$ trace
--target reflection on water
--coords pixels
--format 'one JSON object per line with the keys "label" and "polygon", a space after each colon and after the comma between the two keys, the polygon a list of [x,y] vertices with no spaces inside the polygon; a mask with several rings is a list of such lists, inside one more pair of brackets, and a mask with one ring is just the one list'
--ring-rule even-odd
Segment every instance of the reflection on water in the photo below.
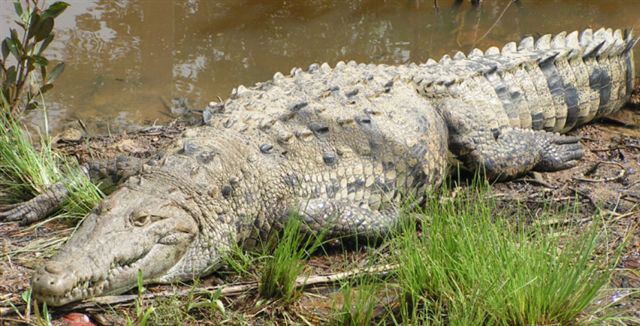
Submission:
{"label": "reflection on water", "polygon": [[[380,1],[369,0],[349,1],[309,0],[303,1],[245,0],[66,0],[72,5],[56,23],[59,39],[51,48],[50,56],[66,62],[68,67],[48,97],[49,110],[56,125],[68,120],[148,123],[157,120],[168,120],[160,98],[185,97],[196,108],[219,96],[225,98],[232,88],[240,84],[250,85],[270,78],[277,71],[287,72],[294,66],[305,67],[314,62],[328,62],[334,65],[338,60],[398,64],[412,61],[419,62],[461,49],[466,52],[476,46],[484,48],[530,35],[604,26],[616,28],[634,27],[640,31],[639,9],[640,1],[618,0],[547,0],[543,1],[523,0],[513,3],[509,0],[487,1],[477,8],[470,5],[468,1],[438,1],[438,10],[432,0]],[[8,30],[5,26],[13,19],[11,0],[0,0],[0,36],[4,37]]]}

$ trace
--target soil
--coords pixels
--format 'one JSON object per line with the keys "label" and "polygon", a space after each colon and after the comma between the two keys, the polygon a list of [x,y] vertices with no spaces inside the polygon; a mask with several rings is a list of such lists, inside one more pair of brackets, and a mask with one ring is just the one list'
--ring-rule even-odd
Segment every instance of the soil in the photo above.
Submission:
{"label": "soil", "polygon": [[[640,223],[640,110],[640,88],[639,86],[629,105],[616,115],[577,129],[569,133],[582,137],[585,155],[576,168],[554,173],[533,173],[517,180],[493,184],[493,193],[503,206],[507,207],[515,202],[527,204],[533,217],[545,205],[567,206],[578,200],[582,203],[572,222],[587,226],[600,214],[609,222],[608,246],[600,254],[610,253],[620,246],[624,237],[629,235],[627,244],[610,285],[618,291],[599,304],[608,304],[640,286],[640,232],[632,230]],[[0,246],[2,253],[0,264],[0,325],[4,317],[7,322],[19,320],[7,303],[22,304],[21,295],[28,287],[28,279],[32,269],[42,264],[60,244],[60,236],[69,234],[71,225],[65,222],[55,221],[37,227],[23,228],[14,223],[0,223]],[[143,128],[114,135],[87,137],[86,132],[79,128],[65,132],[55,139],[59,150],[77,157],[83,163],[93,157],[108,158],[120,155],[131,155],[142,158],[154,155],[157,150],[180,135],[189,123],[177,121],[168,125]],[[324,318],[332,309],[333,297],[340,294],[336,288],[324,286],[308,290],[293,304],[286,308],[280,305],[258,306],[255,294],[251,292],[223,299],[226,309],[241,311],[243,316],[253,322],[277,319],[281,322],[314,323],[327,322]],[[368,260],[369,252],[377,248],[362,248],[348,251],[337,250],[326,255],[313,256],[307,264],[312,275],[343,271],[348,262],[357,264]],[[83,314],[89,315],[95,324],[124,323],[124,319],[108,312],[107,308],[78,310],[74,315],[63,309],[54,310],[55,322],[79,325],[75,320],[84,320]],[[236,283],[254,279],[224,270],[202,280],[201,286],[209,286],[221,283]],[[640,318],[640,297],[637,293],[615,303],[620,309]],[[158,292],[174,288],[189,289],[185,286],[150,286],[149,291]],[[115,308],[132,315],[131,308]],[[388,300],[384,294],[379,302]]]}

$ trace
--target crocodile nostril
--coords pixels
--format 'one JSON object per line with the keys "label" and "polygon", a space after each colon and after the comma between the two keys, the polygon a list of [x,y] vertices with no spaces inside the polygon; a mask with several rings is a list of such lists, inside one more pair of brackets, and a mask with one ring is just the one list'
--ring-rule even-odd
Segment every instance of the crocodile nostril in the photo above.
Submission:
{"label": "crocodile nostril", "polygon": [[61,264],[51,261],[53,262],[48,262],[45,266],[45,271],[52,274],[62,274],[60,273],[64,272],[64,268]]}

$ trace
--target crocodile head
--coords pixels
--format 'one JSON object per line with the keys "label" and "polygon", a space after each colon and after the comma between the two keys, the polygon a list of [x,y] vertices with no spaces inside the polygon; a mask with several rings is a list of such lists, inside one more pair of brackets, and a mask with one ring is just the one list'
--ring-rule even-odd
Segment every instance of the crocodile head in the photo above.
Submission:
{"label": "crocodile head", "polygon": [[57,306],[95,296],[120,293],[135,287],[139,270],[145,283],[164,283],[182,279],[191,279],[213,264],[212,260],[219,256],[215,247],[206,245],[216,242],[202,237],[197,206],[194,210],[192,195],[182,187],[175,187],[168,179],[148,178],[142,184],[143,176],[132,178],[121,188],[105,199],[84,221],[61,251],[34,274],[32,284],[34,296],[50,305]]}

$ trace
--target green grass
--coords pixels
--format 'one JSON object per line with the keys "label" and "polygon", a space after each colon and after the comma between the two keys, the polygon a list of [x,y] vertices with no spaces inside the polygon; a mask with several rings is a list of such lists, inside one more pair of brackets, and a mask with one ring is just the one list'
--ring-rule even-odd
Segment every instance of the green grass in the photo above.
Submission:
{"label": "green grass", "polygon": [[205,293],[198,289],[199,282],[193,282],[190,293],[185,297],[172,296],[158,299],[149,304],[154,307],[154,312],[150,315],[149,324],[154,325],[190,325],[201,324],[205,321],[218,322],[224,320],[233,320],[238,317],[232,314],[227,314],[224,304],[220,298],[222,294],[218,291]]}
{"label": "green grass", "polygon": [[269,299],[281,299],[285,302],[290,302],[294,300],[297,294],[295,285],[297,277],[301,275],[304,269],[304,264],[303,259],[307,258],[311,252],[315,251],[322,243],[322,234],[316,235],[307,235],[302,229],[302,223],[297,216],[292,216],[288,219],[281,236],[275,238],[271,243],[275,243],[275,248],[272,255],[265,260],[265,264],[261,271],[259,286],[259,293],[262,298]]}
{"label": "green grass", "polygon": [[404,323],[471,325],[479,324],[492,325],[572,324],[577,322],[608,281],[617,259],[595,258],[595,250],[601,235],[597,223],[583,234],[571,239],[562,239],[541,228],[518,225],[519,215],[497,208],[484,186],[474,186],[460,193],[451,201],[429,200],[424,211],[414,217],[422,222],[422,231],[417,230],[416,223],[406,223],[401,234],[393,242],[394,259],[399,265],[397,275],[402,294],[400,320]]}
{"label": "green grass", "polygon": [[62,181],[69,191],[69,196],[57,213],[57,217],[81,218],[100,201],[103,195],[97,186],[93,184],[83,172],[75,159],[63,156],[53,151],[47,135],[39,135],[39,144],[38,149],[34,146],[28,134],[22,126],[12,118],[2,115],[0,119],[0,190],[2,194],[0,201],[5,204],[22,202],[40,194],[53,184]]}
{"label": "green grass", "polygon": [[[228,272],[238,277],[253,277],[257,266],[260,265],[260,259],[265,256],[265,247],[257,248],[262,250],[258,251],[254,250],[255,251],[246,250],[236,243],[233,243],[228,252],[223,256],[224,266],[227,268]],[[218,272],[224,274],[223,270]]]}
{"label": "green grass", "polygon": [[338,325],[352,326],[359,325],[371,325],[374,321],[376,307],[379,303],[379,296],[383,286],[380,281],[371,277],[364,277],[352,282],[343,282],[340,289],[341,302],[334,302],[334,317],[333,324]]}

